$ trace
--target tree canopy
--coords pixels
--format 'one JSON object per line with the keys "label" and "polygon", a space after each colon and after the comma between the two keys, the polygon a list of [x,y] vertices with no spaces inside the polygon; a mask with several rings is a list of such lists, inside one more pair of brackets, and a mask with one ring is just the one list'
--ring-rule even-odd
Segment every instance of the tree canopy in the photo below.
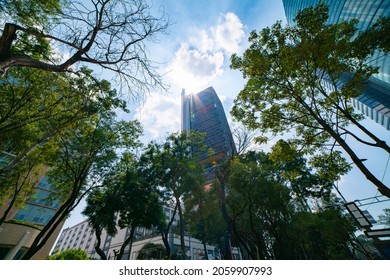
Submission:
{"label": "tree canopy", "polygon": [[107,259],[105,252],[100,248],[101,242],[101,236],[104,229],[109,236],[117,235],[118,229],[128,228],[130,232],[121,246],[115,258],[121,259],[128,245],[130,250],[135,237],[136,229],[139,227],[150,229],[157,226],[162,217],[162,206],[159,194],[152,184],[149,184],[142,175],[142,169],[136,161],[129,163],[127,161],[124,173],[118,172],[105,178],[103,186],[92,191],[87,198],[87,205],[81,214],[86,215],[90,225],[95,232],[98,241],[95,247],[96,252],[100,255],[101,259]]}
{"label": "tree canopy", "polygon": [[57,227],[78,204],[82,198],[94,188],[99,187],[103,180],[113,173],[121,155],[118,151],[125,153],[131,153],[139,144],[138,138],[142,131],[141,127],[137,121],[122,121],[116,120],[116,116],[113,110],[107,110],[101,109],[98,114],[84,122],[78,124],[78,126],[70,130],[65,131],[61,136],[56,150],[47,157],[50,163],[50,168],[46,175],[48,176],[54,191],[53,195],[61,201],[61,206],[49,222],[37,236],[24,258],[29,259],[43,246],[52,233]]}
{"label": "tree canopy", "polygon": [[48,150],[47,142],[55,142],[55,138],[65,131],[78,123],[91,117],[101,109],[110,110],[114,107],[126,110],[124,101],[120,100],[116,90],[112,88],[109,82],[105,80],[98,81],[93,75],[91,70],[82,67],[78,76],[65,73],[52,73],[40,70],[25,68],[14,68],[0,79],[1,86],[0,91],[0,150],[15,155],[8,163],[0,167],[0,173],[4,173],[10,170],[23,161],[34,150]]}
{"label": "tree canopy", "polygon": [[[61,10],[61,4],[64,3],[64,0],[2,0],[2,4],[0,6],[0,13],[4,16],[9,16],[9,19],[13,18],[13,21],[20,22],[21,24],[32,25],[38,22],[41,23],[46,23],[49,17],[55,14]],[[8,20],[8,18],[5,19]]]}
{"label": "tree canopy", "polygon": [[48,260],[90,260],[87,253],[84,250],[80,249],[68,249],[64,251],[59,253],[57,252],[55,252],[46,259]]}
{"label": "tree canopy", "polygon": [[[226,186],[227,192],[226,202],[229,214],[232,218],[233,230],[233,243],[240,247],[245,257],[251,259],[348,259],[353,258],[351,251],[351,235],[355,228],[350,220],[342,214],[341,208],[336,207],[319,207],[312,213],[309,203],[313,204],[312,198],[313,192],[296,192],[300,189],[310,189],[312,184],[316,184],[320,174],[312,173],[307,166],[299,164],[301,157],[296,156],[288,168],[276,164],[272,159],[272,154],[251,151],[240,157],[235,158],[231,165],[229,180]],[[314,201],[324,206],[335,204],[331,196],[322,195]],[[326,183],[323,188],[327,188]]]}
{"label": "tree canopy", "polygon": [[[199,161],[199,153],[206,152],[207,148],[204,142],[204,134],[192,131],[188,132],[174,133],[168,136],[162,143],[152,142],[149,144],[141,160],[149,164],[149,181],[153,183],[160,189],[167,204],[172,204],[179,215],[179,226],[181,242],[181,249],[184,253],[184,237],[185,231],[184,227],[183,206],[182,204],[188,194],[194,189],[200,186],[204,183],[204,172],[202,164]],[[174,215],[163,230],[161,227],[162,234],[166,237],[172,224]],[[168,242],[164,242],[165,246],[169,246]]]}
{"label": "tree canopy", "polygon": [[[53,73],[37,69],[14,67],[5,76],[0,78],[0,138],[0,204],[5,203],[7,209],[0,219],[0,224],[5,220],[10,210],[15,206],[22,208],[27,199],[33,197],[33,191],[39,181],[49,168],[55,168],[59,151],[65,142],[69,140],[72,134],[79,133],[81,127],[86,127],[96,121],[97,116],[101,111],[111,115],[114,110],[123,110],[127,112],[124,101],[119,98],[116,90],[112,88],[109,82],[105,80],[98,81],[93,75],[91,70],[82,67],[78,76],[67,73]],[[64,194],[65,184],[59,187],[59,196]]]}
{"label": "tree canopy", "polygon": [[145,0],[112,1],[108,0],[88,1],[61,1],[57,0],[45,1],[7,1],[2,3],[0,14],[5,20],[0,39],[0,74],[4,75],[8,69],[18,66],[34,68],[52,72],[78,72],[77,63],[96,65],[117,75],[121,88],[133,94],[139,94],[152,87],[163,85],[156,70],[156,66],[149,57],[147,49],[147,42],[151,43],[155,40],[157,35],[164,33],[169,24],[164,12],[160,10],[160,15],[153,15],[151,5]]}
{"label": "tree canopy", "polygon": [[[338,149],[341,148],[351,159],[357,167],[378,189],[384,195],[390,198],[390,189],[368,169],[350,144],[349,140],[357,141],[363,145],[377,148],[386,153],[390,153],[390,147],[359,122],[364,116],[354,111],[351,100],[361,94],[369,77],[376,73],[377,69],[368,63],[374,52],[380,50],[385,54],[389,52],[390,18],[380,20],[365,31],[358,32],[355,26],[356,20],[327,25],[328,9],[324,3],[317,6],[308,8],[298,13],[296,17],[296,26],[282,27],[281,22],[277,22],[271,27],[264,28],[260,32],[252,31],[249,40],[251,44],[241,57],[235,54],[231,57],[231,68],[240,70],[247,81],[245,86],[236,99],[232,112],[233,116],[252,129],[259,129],[261,134],[258,140],[267,141],[267,135],[279,135],[290,133],[291,138],[287,140],[307,154],[323,155],[322,159],[329,162],[338,163],[345,169],[346,161],[341,157]],[[330,161],[335,155],[338,159]]]}

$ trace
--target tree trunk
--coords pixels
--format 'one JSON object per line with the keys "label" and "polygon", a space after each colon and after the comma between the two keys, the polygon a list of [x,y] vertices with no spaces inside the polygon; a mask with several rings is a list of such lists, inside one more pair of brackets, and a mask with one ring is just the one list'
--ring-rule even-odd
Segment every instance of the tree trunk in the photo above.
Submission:
{"label": "tree trunk", "polygon": [[[171,218],[167,226],[164,229],[164,223],[160,223],[159,228],[159,230],[161,234],[164,245],[166,249],[166,254],[169,259],[171,255],[171,250],[168,238],[169,238],[169,233],[170,229],[175,217],[178,206],[177,204],[176,204]],[[165,220],[165,217],[164,218]]]}
{"label": "tree trunk", "polygon": [[130,244],[129,249],[129,260],[130,258],[131,250],[132,246],[132,242],[134,237],[135,231],[136,228],[133,226],[131,226],[130,233],[129,237],[125,240],[121,247],[119,252],[116,258],[117,260],[121,260],[124,253],[124,251],[127,245]]}
{"label": "tree trunk", "polygon": [[[31,176],[30,175],[34,167],[30,165],[30,167],[28,171],[23,177],[23,182],[19,182],[20,176],[19,174],[17,181],[16,179],[14,193],[11,200],[8,202],[7,200],[7,207],[3,215],[0,219],[0,226],[2,225],[5,220],[6,220],[8,215],[12,209],[24,186]],[[26,197],[24,200],[24,202],[28,199],[27,196]]]}
{"label": "tree trunk", "polygon": [[253,249],[250,248],[247,243],[241,236],[237,231],[235,227],[234,226],[234,230],[233,228],[236,237],[237,237],[238,242],[241,248],[250,258],[250,259],[255,260],[259,258],[256,258],[256,254],[254,252],[253,254]]}
{"label": "tree trunk", "polygon": [[95,230],[95,235],[97,239],[97,243],[95,247],[95,249],[98,255],[100,256],[101,260],[107,260],[107,256],[106,255],[102,249],[100,249],[101,241],[101,230]]}
{"label": "tree trunk", "polygon": [[204,254],[204,259],[207,260],[209,259],[209,254],[208,256],[206,242],[204,241],[202,242],[203,246]]}
{"label": "tree trunk", "polygon": [[21,187],[19,190],[16,185],[16,189],[12,198],[9,202],[5,211],[3,215],[0,220],[0,226],[2,225],[7,218],[8,215],[14,205],[15,202],[17,198],[17,196],[21,190]]}
{"label": "tree trunk", "polygon": [[[207,250],[206,237],[204,221],[202,213],[202,208],[200,207],[201,222],[202,234],[202,242],[205,254],[205,259],[208,260],[208,254]],[[201,205],[200,203],[199,205]]]}
{"label": "tree trunk", "polygon": [[168,232],[164,230],[164,229],[160,227],[160,231],[162,238],[163,243],[165,247],[166,253],[167,258],[170,258],[171,252],[171,250],[168,238],[169,236]]}
{"label": "tree trunk", "polygon": [[180,224],[180,247],[183,254],[185,255],[185,242],[184,237],[185,233],[184,228],[184,222],[182,209],[180,201],[180,198],[176,197],[178,209]]}
{"label": "tree trunk", "polygon": [[[233,229],[233,225],[232,220],[229,214],[228,213],[226,205],[225,192],[226,174],[224,174],[225,170],[221,170],[219,171],[218,172],[218,178],[220,185],[220,193],[221,211],[226,224],[225,248],[224,259],[228,260],[232,260],[233,258],[231,244],[231,240]],[[230,167],[226,167],[224,168],[228,168]]]}
{"label": "tree trunk", "polygon": [[[18,30],[17,25],[9,23],[5,23],[4,29],[1,37],[0,38],[0,61],[4,61],[5,60],[10,56],[10,52],[12,44],[13,41],[17,38],[16,31]],[[4,74],[2,70],[0,70],[0,76]]]}

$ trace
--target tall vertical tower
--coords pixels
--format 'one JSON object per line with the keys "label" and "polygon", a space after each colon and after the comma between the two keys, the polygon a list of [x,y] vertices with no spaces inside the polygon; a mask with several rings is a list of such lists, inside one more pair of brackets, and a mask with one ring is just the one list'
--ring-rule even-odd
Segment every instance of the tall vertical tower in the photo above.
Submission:
{"label": "tall vertical tower", "polygon": [[[321,2],[325,3],[329,8],[329,14],[328,23],[333,24],[338,23],[345,20],[358,19],[357,28],[360,30],[365,30],[374,24],[379,17],[390,17],[390,0],[283,0],[283,3],[288,24],[294,25],[294,19],[297,12],[311,6],[315,6]],[[378,73],[372,76],[368,82],[365,91],[358,97],[352,100],[354,107],[361,111],[367,116],[383,126],[390,131],[390,56],[377,51],[372,58],[370,62],[371,66],[379,67]]]}
{"label": "tall vertical tower", "polygon": [[213,87],[210,87],[198,93],[186,95],[184,89],[182,92],[182,131],[187,131],[192,130],[201,132],[206,134],[205,139],[205,144],[214,150],[214,155],[208,160],[205,155],[200,155],[200,161],[220,162],[236,152],[236,148],[233,139],[222,104]]}

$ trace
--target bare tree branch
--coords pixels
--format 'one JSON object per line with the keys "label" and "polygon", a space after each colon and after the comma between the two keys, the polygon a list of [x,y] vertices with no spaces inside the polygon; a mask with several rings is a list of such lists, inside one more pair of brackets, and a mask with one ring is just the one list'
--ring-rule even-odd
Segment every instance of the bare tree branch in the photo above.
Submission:
{"label": "bare tree branch", "polygon": [[[156,88],[165,89],[166,87],[163,83],[154,63],[149,57],[147,47],[148,42],[155,42],[156,36],[165,32],[170,23],[162,10],[160,16],[151,16],[151,6],[144,0],[128,0],[124,1],[114,0],[90,0],[90,4],[83,1],[74,1],[50,20],[51,28],[48,32],[32,26],[25,27],[12,23],[6,23],[0,38],[0,75],[4,75],[9,68],[19,66],[36,68],[54,72],[75,71],[78,63],[93,65],[97,65],[112,72],[121,81],[120,90],[128,90],[129,94],[138,94]],[[13,46],[18,43],[22,34],[38,39],[43,39],[50,43],[51,50],[63,55],[66,59],[58,59],[57,63],[50,61],[53,59],[38,59],[13,50]]]}

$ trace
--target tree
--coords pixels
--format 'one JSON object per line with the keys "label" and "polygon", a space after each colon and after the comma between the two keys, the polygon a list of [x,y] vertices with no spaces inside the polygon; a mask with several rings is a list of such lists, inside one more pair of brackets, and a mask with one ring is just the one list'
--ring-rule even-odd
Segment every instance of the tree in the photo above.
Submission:
{"label": "tree", "polygon": [[116,216],[115,216],[117,209],[117,197],[114,189],[106,185],[108,184],[104,184],[104,191],[100,188],[94,189],[88,196],[86,200],[86,207],[81,213],[86,216],[89,224],[94,231],[97,241],[95,245],[95,250],[102,260],[106,260],[107,257],[104,251],[100,248],[101,244],[101,236],[104,228],[109,236],[113,236],[117,233],[116,224]]}
{"label": "tree", "polygon": [[82,67],[79,77],[65,73],[52,73],[34,69],[16,67],[9,71],[6,76],[1,78],[0,97],[0,158],[2,162],[0,166],[0,202],[7,204],[7,210],[0,220],[0,224],[5,219],[8,212],[15,205],[22,209],[24,203],[31,195],[38,180],[42,177],[50,163],[49,154],[55,153],[64,134],[67,130],[75,128],[79,124],[90,119],[100,110],[107,110],[111,107],[126,110],[124,102],[118,98],[117,93],[106,80],[99,81],[92,76],[92,71]]}
{"label": "tree", "polygon": [[27,200],[34,194],[34,190],[36,186],[42,178],[42,174],[44,174],[46,168],[41,164],[37,164],[38,160],[34,157],[40,157],[43,153],[37,153],[31,160],[31,157],[15,168],[5,176],[0,176],[0,205],[4,205],[4,212],[2,217],[0,217],[0,227],[6,219],[8,215],[14,207],[23,208]]}
{"label": "tree", "polygon": [[[364,115],[355,113],[351,104],[351,99],[360,95],[368,78],[376,72],[376,68],[367,64],[374,52],[379,49],[385,54],[389,52],[390,22],[388,18],[382,19],[365,31],[358,33],[355,26],[356,20],[330,25],[326,23],[328,17],[326,4],[316,5],[297,14],[295,27],[282,27],[280,22],[259,32],[253,31],[249,39],[251,45],[240,58],[236,53],[231,59],[231,68],[240,70],[248,81],[236,99],[232,112],[234,117],[253,129],[261,128],[262,140],[266,141],[267,132],[276,135],[290,132],[294,135],[289,141],[306,153],[313,154],[324,151],[326,160],[333,157],[336,146],[341,147],[367,179],[373,183],[383,195],[390,197],[390,189],[372,174],[349,144],[348,140],[355,140],[364,145],[377,148],[390,154],[390,146],[359,123]],[[362,133],[366,137],[360,137],[351,127]]]}
{"label": "tree", "polygon": [[351,238],[352,234],[356,229],[351,220],[344,216],[338,208],[327,208],[315,213],[305,212],[301,212],[295,213],[287,230],[287,233],[291,240],[291,244],[296,246],[289,246],[290,256],[296,259],[314,259],[327,260],[350,259],[354,259],[352,251],[352,242]]}
{"label": "tree", "polygon": [[171,257],[171,250],[169,238],[169,234],[171,234],[171,230],[173,223],[174,223],[177,211],[177,205],[175,205],[174,208],[173,213],[171,217],[168,217],[162,216],[157,226],[159,232],[160,232],[165,249],[166,257],[169,258]]}
{"label": "tree", "polygon": [[2,0],[2,4],[0,7],[0,14],[3,16],[8,15],[17,22],[21,22],[22,24],[31,25],[38,22],[48,22],[48,17],[53,15],[60,10],[60,0]]}
{"label": "tree", "polygon": [[251,148],[251,147],[254,143],[255,133],[251,131],[244,126],[240,125],[242,126],[234,126],[232,132],[233,137],[236,145],[237,155],[240,155],[244,153]]}
{"label": "tree", "polygon": [[90,260],[87,253],[84,250],[80,249],[67,249],[67,250],[60,252],[55,252],[46,259],[50,260]]}
{"label": "tree", "polygon": [[191,236],[198,239],[202,242],[205,255],[205,259],[208,259],[207,248],[207,244],[215,245],[216,246],[223,250],[224,246],[222,237],[224,236],[225,232],[224,225],[225,225],[220,208],[219,202],[218,189],[212,186],[212,183],[205,186],[199,186],[193,189],[186,199],[185,202],[185,210],[184,216],[189,228],[188,230],[190,235]]}
{"label": "tree", "polygon": [[69,130],[64,133],[60,139],[59,148],[50,158],[50,169],[47,174],[55,191],[55,197],[62,200],[61,206],[53,217],[37,236],[29,249],[23,258],[28,259],[32,257],[46,242],[50,236],[58,226],[77,205],[80,201],[91,189],[100,185],[105,177],[112,172],[118,159],[117,151],[121,149],[123,153],[129,151],[139,146],[138,138],[141,133],[141,129],[138,121],[115,121],[116,115],[109,106],[107,111],[102,110],[93,118],[83,123],[79,123],[78,127],[73,130]]}
{"label": "tree", "polygon": [[[160,153],[160,146],[156,143],[151,142],[144,150],[139,159],[139,165],[143,180],[148,183],[149,187],[151,187],[159,192],[160,201],[161,205],[164,205],[169,207],[172,206],[172,201],[171,194],[164,189],[164,185],[161,185],[161,171],[163,167],[160,166],[161,163],[159,159]],[[171,232],[171,228],[175,220],[176,215],[177,211],[177,204],[173,206],[174,210],[172,215],[167,217],[163,212],[160,218],[157,222],[156,228],[157,228],[161,235],[163,243],[165,247],[165,252],[166,258],[171,258],[171,250],[169,236]]]}
{"label": "tree", "polygon": [[[321,176],[313,172],[311,177],[305,178],[310,169],[306,166],[306,172],[302,172],[305,168],[296,163],[301,163],[300,157],[295,156],[288,168],[276,164],[272,157],[272,153],[256,152],[248,152],[240,157],[236,157],[231,163],[231,171],[227,185],[227,194],[226,201],[229,214],[232,220],[234,234],[233,239],[242,249],[243,254],[252,259],[326,259],[351,258],[350,250],[351,242],[350,236],[355,229],[351,221],[344,217],[339,209],[319,207],[315,213],[301,203],[302,198],[309,198],[312,194],[308,192],[301,192],[298,198],[296,192],[299,183],[301,189],[307,189]],[[325,196],[319,200],[325,205],[331,204],[333,198]],[[285,176],[287,171],[290,176]]]}
{"label": "tree", "polygon": [[276,180],[288,186],[296,198],[305,207],[307,198],[321,198],[325,200],[329,199],[331,191],[335,182],[341,179],[341,176],[346,174],[351,169],[350,165],[345,162],[338,151],[333,152],[332,157],[314,156],[309,160],[304,157],[304,153],[300,151],[292,144],[288,141],[282,140],[278,140],[275,145],[271,147],[271,151],[264,162],[268,162],[271,167],[265,167],[270,173],[274,175]]}
{"label": "tree", "polygon": [[233,259],[232,249],[233,219],[229,213],[226,201],[227,187],[228,182],[230,174],[231,163],[235,157],[241,155],[251,146],[254,134],[252,133],[244,127],[235,127],[233,131],[233,136],[236,141],[236,147],[231,147],[233,154],[226,158],[218,164],[216,162],[214,167],[215,173],[215,179],[213,183],[213,187],[217,194],[217,199],[219,203],[220,212],[225,223],[225,231],[220,240],[224,242],[219,242],[222,254],[224,259]]}
{"label": "tree", "polygon": [[[115,236],[119,229],[127,228],[131,231],[122,244],[116,256],[117,259],[122,259],[126,247],[130,248],[128,254],[130,255],[132,244],[135,237],[136,229],[139,227],[150,229],[157,226],[162,216],[162,208],[159,194],[154,188],[154,186],[144,179],[139,162],[135,161],[129,162],[126,158],[126,163],[120,162],[115,174],[104,179],[105,181],[102,187],[94,190],[87,198],[87,205],[82,213],[88,217],[89,223],[94,230],[97,238],[96,251],[102,259],[107,259],[105,253],[100,249],[101,241],[101,235],[104,228],[109,236]],[[121,169],[126,168],[126,170]]]}
{"label": "tree", "polygon": [[[145,152],[144,160],[149,163],[150,173],[152,177],[150,181],[155,183],[159,187],[161,191],[165,193],[166,200],[173,201],[174,209],[174,214],[178,210],[179,218],[179,226],[182,252],[185,252],[184,237],[184,223],[182,202],[192,189],[199,187],[204,184],[203,167],[199,161],[198,154],[206,151],[206,147],[204,143],[204,135],[198,132],[189,131],[189,133],[185,132],[172,134],[167,137],[164,143],[160,144],[151,142]],[[168,233],[164,228],[162,223],[160,229],[163,235],[167,237]],[[173,222],[174,217],[171,217],[171,221],[167,224],[169,229]]]}
{"label": "tree", "polygon": [[217,166],[216,173],[216,179],[213,183],[213,187],[217,189],[218,195],[218,199],[222,216],[225,223],[225,229],[223,238],[224,242],[223,248],[222,250],[224,259],[229,260],[233,260],[232,247],[233,223],[233,219],[229,213],[226,200],[227,189],[227,185],[229,180],[231,169],[231,163],[234,158],[234,154],[233,158],[229,158]]}
{"label": "tree", "polygon": [[10,161],[0,167],[0,175],[6,173],[28,158],[37,148],[37,152],[52,149],[57,136],[70,127],[77,125],[77,123],[94,115],[101,109],[108,109],[111,105],[124,109],[124,102],[119,99],[115,91],[106,80],[99,81],[92,76],[92,71],[85,68],[81,68],[79,76],[62,73],[53,73],[32,69],[13,68],[1,80],[0,97],[0,150],[14,155]]}
{"label": "tree", "polygon": [[[112,1],[108,0],[99,0],[88,3],[81,1],[73,1],[63,3],[53,0],[49,2],[43,1],[12,2],[7,0],[4,4],[4,8],[0,10],[2,17],[10,20],[4,24],[0,41],[0,74],[4,75],[10,68],[18,66],[35,68],[53,72],[77,72],[76,63],[96,65],[118,75],[122,88],[126,87],[129,92],[136,94],[151,87],[163,85],[148,55],[145,42],[154,40],[156,36],[164,32],[169,24],[164,14],[156,17],[151,14],[151,8],[147,2],[143,0]],[[28,7],[33,7],[31,15],[25,12]],[[50,12],[45,16],[46,11]]]}
{"label": "tree", "polygon": [[272,170],[272,166],[267,166],[270,162],[265,154],[250,152],[248,155],[238,158],[231,162],[231,171],[229,180],[226,186],[228,195],[226,199],[227,208],[232,219],[232,226],[234,234],[234,238],[251,259],[272,259],[277,258],[276,247],[284,248],[280,242],[288,242],[283,234],[284,229],[290,218],[293,208],[289,189],[274,177],[275,172]]}
{"label": "tree", "polygon": [[143,173],[135,166],[127,168],[125,180],[119,193],[120,195],[120,207],[118,213],[119,217],[118,222],[119,227],[122,228],[128,227],[130,229],[130,233],[128,237],[122,245],[117,256],[117,259],[121,259],[125,249],[129,244],[129,255],[130,255],[132,243],[135,237],[135,232],[138,227],[150,229],[158,225],[163,215],[161,200],[159,194],[153,185],[149,184],[149,182],[144,180]]}

